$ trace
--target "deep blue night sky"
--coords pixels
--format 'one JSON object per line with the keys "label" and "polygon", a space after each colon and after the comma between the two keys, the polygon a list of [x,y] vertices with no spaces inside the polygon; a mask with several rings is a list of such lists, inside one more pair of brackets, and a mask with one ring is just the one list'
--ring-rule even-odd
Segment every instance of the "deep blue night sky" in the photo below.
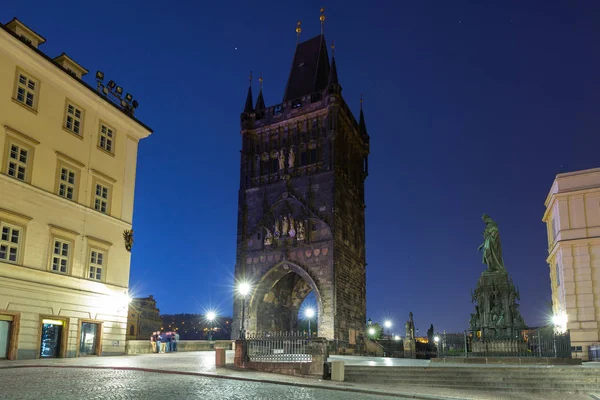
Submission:
{"label": "deep blue night sky", "polygon": [[222,314],[231,315],[240,149],[239,120],[247,89],[249,69],[264,75],[264,93],[267,106],[281,102],[294,51],[296,20],[303,20],[302,40],[319,34],[319,7],[326,7],[326,38],[336,42],[336,61],[344,96],[357,115],[360,93],[364,93],[364,108],[371,140],[370,175],[367,180],[367,315],[377,321],[390,316],[401,330],[410,310],[422,335],[432,322],[438,330],[454,331],[466,328],[472,307],[470,293],[484,267],[477,251],[484,227],[479,217],[485,211],[499,223],[506,265],[521,293],[521,309],[528,324],[540,324],[551,307],[545,224],[541,223],[546,195],[556,173],[600,166],[600,52],[600,4],[596,1],[563,2],[533,1],[490,1],[478,6],[469,1],[316,1],[261,3],[243,1],[219,2],[108,1],[82,2],[31,0],[26,5],[9,1],[0,9],[2,23],[16,16],[48,40],[40,49],[54,57],[64,51],[89,70],[88,83],[99,69],[139,100],[137,116],[156,132],[140,144],[134,217],[135,241],[130,272],[133,295],[155,295],[162,313],[199,312],[216,306]]}

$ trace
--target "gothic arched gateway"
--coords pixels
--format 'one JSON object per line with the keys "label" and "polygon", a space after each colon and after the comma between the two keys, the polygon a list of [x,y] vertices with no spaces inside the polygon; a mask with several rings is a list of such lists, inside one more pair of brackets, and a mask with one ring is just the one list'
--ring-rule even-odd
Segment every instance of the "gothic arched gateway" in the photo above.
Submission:
{"label": "gothic arched gateway", "polygon": [[[361,105],[360,118],[357,122],[342,96],[334,58],[329,61],[326,42],[322,34],[297,45],[293,63],[282,104],[266,107],[261,87],[255,106],[250,86],[241,120],[242,141],[238,217],[237,252],[235,271],[235,282],[248,281],[253,289],[247,298],[247,311],[244,325],[247,332],[292,331],[298,328],[298,309],[309,292],[314,292],[318,305],[318,336],[352,342],[364,330],[366,315],[366,282],[364,182],[368,172],[369,141]],[[234,323],[232,332],[237,338],[242,317],[242,299],[238,295],[234,299]]]}

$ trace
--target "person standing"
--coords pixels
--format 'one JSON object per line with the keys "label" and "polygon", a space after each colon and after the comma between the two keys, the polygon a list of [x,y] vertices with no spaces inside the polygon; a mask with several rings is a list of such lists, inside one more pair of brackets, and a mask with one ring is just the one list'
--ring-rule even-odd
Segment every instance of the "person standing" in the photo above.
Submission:
{"label": "person standing", "polygon": [[150,335],[150,340],[152,349],[152,353],[156,353],[157,351],[157,344],[156,340],[155,335],[156,332],[152,332],[151,337]]}
{"label": "person standing", "polygon": [[177,351],[178,344],[179,340],[179,335],[177,331],[175,331],[173,337],[173,351]]}
{"label": "person standing", "polygon": [[172,332],[168,331],[170,332],[166,332],[166,352],[171,352],[171,338]]}
{"label": "person standing", "polygon": [[160,344],[160,353],[165,353],[166,351],[167,337],[165,333],[161,331],[159,336]]}

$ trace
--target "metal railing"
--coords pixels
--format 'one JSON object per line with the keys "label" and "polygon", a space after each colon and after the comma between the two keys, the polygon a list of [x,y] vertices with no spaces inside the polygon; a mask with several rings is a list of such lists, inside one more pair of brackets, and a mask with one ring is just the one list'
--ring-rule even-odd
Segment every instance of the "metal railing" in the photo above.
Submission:
{"label": "metal railing", "polygon": [[540,328],[528,328],[517,331],[513,334],[489,337],[482,336],[480,331],[474,331],[466,330],[462,333],[447,333],[440,335],[440,341],[437,346],[439,357],[518,357],[571,358],[571,344],[569,331],[562,333],[556,332],[553,328],[544,327]]}
{"label": "metal railing", "polygon": [[312,362],[312,358],[311,337],[300,332],[278,332],[274,333],[255,334],[248,333],[245,340],[247,351],[247,356],[250,361],[257,362],[284,362],[295,363]]}

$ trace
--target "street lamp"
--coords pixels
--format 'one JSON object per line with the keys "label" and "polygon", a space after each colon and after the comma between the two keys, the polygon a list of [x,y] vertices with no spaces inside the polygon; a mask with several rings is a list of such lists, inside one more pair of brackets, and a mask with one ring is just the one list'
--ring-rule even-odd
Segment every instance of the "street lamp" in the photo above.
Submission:
{"label": "street lamp", "polygon": [[436,335],[434,338],[434,341],[437,349],[437,353],[438,359],[440,356],[440,352],[439,345],[440,337]]}
{"label": "street lamp", "polygon": [[384,320],[384,327],[388,329],[388,334],[391,335],[391,333],[390,329],[392,325],[392,322],[390,320],[386,320],[385,322]]}
{"label": "street lamp", "polygon": [[238,287],[238,292],[241,297],[242,295],[242,317],[240,331],[240,338],[244,338],[245,336],[244,324],[245,316],[245,309],[246,297],[249,293],[251,288],[249,283],[247,282],[241,282]]}
{"label": "street lamp", "polygon": [[307,318],[308,322],[308,332],[310,338],[311,336],[311,329],[310,324],[311,320],[315,313],[314,309],[310,307],[305,310],[305,317]]}
{"label": "street lamp", "polygon": [[371,337],[375,335],[375,329],[372,327],[368,329],[368,333]]}
{"label": "street lamp", "polygon": [[213,322],[216,316],[216,314],[214,311],[210,311],[206,314],[206,318],[210,323],[210,328],[208,341],[212,341],[213,327]]}

